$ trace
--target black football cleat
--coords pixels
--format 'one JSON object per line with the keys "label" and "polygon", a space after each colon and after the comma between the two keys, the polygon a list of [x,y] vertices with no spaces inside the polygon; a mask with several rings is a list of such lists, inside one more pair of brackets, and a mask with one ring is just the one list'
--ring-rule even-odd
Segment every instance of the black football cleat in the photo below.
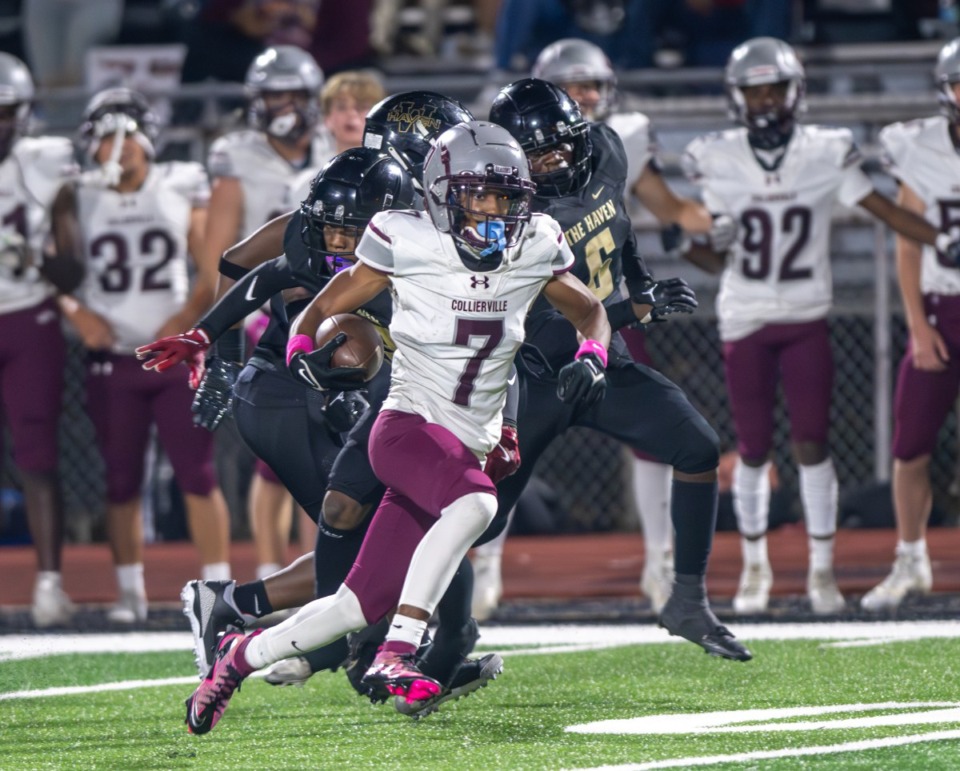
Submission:
{"label": "black football cleat", "polygon": [[752,659],[752,653],[736,640],[734,636],[726,627],[722,625],[704,600],[687,600],[678,598],[674,593],[663,609],[659,618],[659,626],[665,629],[672,635],[679,636],[702,647],[707,654],[737,661],[748,661]]}
{"label": "black football cleat", "polygon": [[395,698],[395,707],[397,711],[416,720],[435,712],[445,703],[459,699],[487,686],[489,682],[496,679],[503,672],[503,660],[497,653],[490,653],[478,659],[464,659],[453,675],[451,679],[437,695],[422,700],[408,701],[402,697]]}
{"label": "black football cleat", "polygon": [[233,600],[233,592],[237,583],[231,580],[221,581],[209,581],[195,580],[187,583],[183,588],[180,595],[184,614],[189,620],[194,639],[194,648],[196,665],[201,679],[206,676],[213,662],[219,641],[219,634],[228,631],[245,631],[247,621]]}

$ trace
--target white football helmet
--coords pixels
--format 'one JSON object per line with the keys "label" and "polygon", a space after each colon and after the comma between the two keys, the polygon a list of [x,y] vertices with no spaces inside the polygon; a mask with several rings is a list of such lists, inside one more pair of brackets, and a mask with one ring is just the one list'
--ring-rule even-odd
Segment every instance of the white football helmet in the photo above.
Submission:
{"label": "white football helmet", "polygon": [[[249,100],[248,123],[251,127],[283,140],[293,142],[315,127],[320,119],[319,93],[324,81],[323,72],[309,53],[294,45],[278,45],[266,49],[252,62],[246,74],[244,86]],[[264,96],[267,92],[303,91],[306,95],[306,106],[288,113],[276,114],[266,106]]]}
{"label": "white football helmet", "polygon": [[940,50],[934,72],[938,90],[938,98],[943,114],[947,116],[950,121],[956,123],[960,122],[960,107],[953,89],[953,85],[960,81],[960,38],[956,38],[945,44]]}
{"label": "white football helmet", "polygon": [[27,131],[35,90],[33,80],[27,67],[20,59],[7,53],[0,52],[0,108],[8,108],[3,111],[8,114],[0,118],[0,159],[5,158],[9,153],[14,142]]}
{"label": "white football helmet", "polygon": [[[731,117],[746,127],[754,144],[759,147],[779,147],[791,133],[796,122],[796,116],[805,109],[805,72],[793,48],[784,41],[770,37],[759,37],[748,40],[733,50],[726,65],[724,77]],[[777,110],[753,113],[748,110],[742,89],[746,87],[784,82],[788,84],[786,98],[782,106]]]}
{"label": "white football helmet", "polygon": [[533,77],[548,81],[565,88],[570,84],[589,82],[596,83],[600,96],[600,100],[590,117],[593,120],[602,120],[611,110],[615,98],[616,77],[612,65],[603,50],[598,46],[588,41],[575,38],[567,38],[555,42],[543,49],[537,58],[532,69]]}
{"label": "white football helmet", "polygon": [[[530,205],[536,187],[530,178],[529,162],[518,142],[502,127],[488,122],[470,121],[449,128],[437,138],[424,163],[424,182],[427,211],[438,230],[452,235],[457,244],[479,259],[488,258],[492,266],[499,265],[503,250],[518,244],[531,215]],[[470,194],[487,191],[506,198],[506,210],[497,215],[466,208]]]}

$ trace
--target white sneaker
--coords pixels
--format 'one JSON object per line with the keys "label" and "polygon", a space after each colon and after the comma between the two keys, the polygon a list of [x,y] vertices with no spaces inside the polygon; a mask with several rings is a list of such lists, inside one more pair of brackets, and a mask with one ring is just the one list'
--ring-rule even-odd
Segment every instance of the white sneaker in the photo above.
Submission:
{"label": "white sneaker", "polygon": [[112,623],[123,624],[131,624],[143,622],[147,619],[148,608],[146,596],[132,593],[122,593],[118,601],[107,613],[107,620]]}
{"label": "white sneaker", "polygon": [[769,562],[746,563],[743,568],[737,592],[733,600],[733,610],[739,614],[753,614],[765,612],[768,606],[770,590],[773,582],[773,576]]}
{"label": "white sneaker", "polygon": [[640,583],[641,592],[648,598],[655,613],[659,615],[661,611],[671,596],[674,579],[674,566],[672,550],[659,555],[649,555],[645,561]]}
{"label": "white sneaker", "polygon": [[267,669],[264,675],[264,680],[272,685],[281,686],[297,686],[302,687],[310,677],[314,674],[308,661],[300,656],[281,660]]}
{"label": "white sneaker", "polygon": [[814,613],[823,615],[839,613],[845,609],[845,601],[837,585],[833,570],[828,568],[824,570],[809,571],[807,581],[807,595]]}
{"label": "white sneaker", "polygon": [[474,587],[472,601],[472,616],[478,621],[484,621],[490,618],[498,606],[502,595],[501,558],[500,554],[492,555],[475,554],[473,558],[474,578]]}
{"label": "white sneaker", "polygon": [[932,572],[928,554],[919,558],[898,553],[891,572],[882,582],[867,593],[861,600],[861,607],[868,611],[880,611],[897,608],[908,593],[915,592],[924,594],[930,592],[932,585]]}
{"label": "white sneaker", "polygon": [[48,582],[38,582],[34,590],[31,614],[34,625],[40,628],[55,626],[61,626],[69,623],[75,611],[75,606],[58,583]]}

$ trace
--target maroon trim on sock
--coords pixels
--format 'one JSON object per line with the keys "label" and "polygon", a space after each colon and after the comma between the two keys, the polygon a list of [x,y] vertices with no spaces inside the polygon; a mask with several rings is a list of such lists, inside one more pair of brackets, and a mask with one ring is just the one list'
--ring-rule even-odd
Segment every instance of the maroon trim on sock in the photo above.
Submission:
{"label": "maroon trim on sock", "polygon": [[234,666],[243,678],[247,677],[256,670],[247,660],[245,656],[245,651],[252,638],[262,633],[263,629],[258,629],[248,635],[239,643],[234,656]]}

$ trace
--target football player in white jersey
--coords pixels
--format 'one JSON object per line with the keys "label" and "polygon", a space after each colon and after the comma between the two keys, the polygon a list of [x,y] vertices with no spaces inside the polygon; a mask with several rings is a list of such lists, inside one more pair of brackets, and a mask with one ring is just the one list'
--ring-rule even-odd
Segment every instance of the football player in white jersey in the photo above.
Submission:
{"label": "football player in white jersey", "polygon": [[61,561],[63,538],[63,513],[58,473],[58,430],[67,355],[53,292],[73,289],[81,275],[54,274],[70,262],[52,260],[42,247],[49,230],[48,208],[56,192],[74,168],[72,147],[68,139],[49,137],[26,137],[35,87],[26,65],[11,54],[0,53],[0,329],[0,389],[5,423],[11,434],[13,460],[20,474],[29,527],[39,563],[31,611],[34,624],[43,627],[67,623],[74,608],[62,588]]}
{"label": "football player in white jersey", "polygon": [[[246,128],[220,137],[212,144],[208,158],[211,192],[204,246],[204,261],[216,262],[227,249],[242,240],[267,222],[297,208],[302,197],[302,181],[311,179],[335,153],[331,137],[321,130],[320,92],[324,76],[311,54],[293,45],[276,45],[265,50],[250,64],[244,81],[249,103]],[[257,552],[258,576],[269,575],[285,563],[293,508],[290,495],[266,464],[258,460],[249,492],[249,517]],[[220,344],[229,360],[240,360],[241,330]],[[218,288],[217,298],[225,291]]]}
{"label": "football player in white jersey", "polygon": [[693,140],[682,159],[688,177],[700,186],[709,211],[727,213],[739,221],[739,237],[726,255],[696,247],[686,256],[709,270],[722,273],[717,308],[732,415],[741,458],[734,475],[733,492],[745,563],[733,607],[739,614],[765,611],[773,578],[766,547],[769,500],[769,471],[777,383],[781,378],[790,419],[792,450],[799,466],[800,492],[805,511],[810,553],[807,592],[814,613],[826,614],[840,612],[845,606],[833,574],[833,547],[837,516],[838,483],[828,447],[829,415],[834,371],[826,318],[832,303],[829,239],[832,208],[837,203],[864,208],[902,235],[954,252],[958,245],[924,219],[880,195],[860,167],[861,158],[848,129],[798,124],[805,88],[805,73],[792,47],[775,38],[753,38],[733,50],[724,77],[732,111],[740,127]]}
{"label": "football player in white jersey", "polygon": [[[689,232],[709,234],[711,245],[719,251],[726,250],[735,235],[735,222],[725,214],[714,219],[700,202],[675,195],[664,180],[656,155],[656,147],[649,119],[640,112],[611,112],[615,99],[616,77],[608,58],[601,48],[586,40],[566,38],[547,46],[539,55],[532,69],[533,76],[559,85],[577,102],[586,120],[606,123],[620,136],[626,150],[628,206],[634,197],[662,223],[676,225]],[[673,582],[673,528],[670,516],[671,467],[638,450],[633,450],[634,459],[633,480],[634,495],[644,537],[644,560],[640,589],[650,600],[653,609],[658,615],[669,598]],[[475,549],[474,560],[476,574],[474,615],[482,620],[496,608],[501,592],[500,570],[503,545],[507,532],[506,527],[499,537]],[[620,332],[634,360],[649,366],[654,366],[645,344],[646,333],[640,329],[624,328]]]}
{"label": "football player in white jersey", "polygon": [[[910,342],[900,365],[895,398],[893,453],[893,499],[898,531],[896,558],[891,573],[860,600],[863,609],[877,611],[896,608],[910,592],[928,593],[932,586],[931,565],[926,546],[926,528],[932,505],[930,463],[940,429],[954,405],[960,385],[960,274],[956,261],[934,248],[896,237],[896,264]],[[960,39],[953,39],[941,49],[934,72],[939,92],[941,115],[889,125],[878,134],[888,171],[899,181],[898,203],[938,224],[945,231],[954,231],[960,223],[960,202],[957,195],[957,180],[960,170]]]}
{"label": "football player in white jersey", "polygon": [[288,620],[262,633],[224,635],[211,671],[187,702],[187,723],[192,733],[206,733],[215,726],[240,682],[254,670],[315,647],[380,618],[397,606],[388,637],[363,681],[375,688],[416,702],[439,692],[439,684],[420,673],[413,660],[429,617],[464,554],[496,514],[496,488],[482,469],[485,455],[498,445],[508,374],[523,337],[524,316],[541,291],[574,323],[584,339],[576,358],[561,371],[559,397],[571,402],[599,400],[605,388],[604,365],[611,331],[601,304],[568,273],[574,259],[555,220],[528,212],[533,190],[526,159],[518,144],[500,127],[477,121],[457,125],[441,135],[425,161],[424,181],[428,210],[376,213],[356,249],[358,263],[334,277],[294,324],[287,351],[290,367],[310,374],[320,388],[335,381],[328,350],[314,351],[314,336],[323,318],[353,309],[389,286],[396,298],[390,331],[397,345],[389,393],[371,433],[370,456],[375,472],[388,487],[353,568],[337,594],[313,601]]}
{"label": "football player in white jersey", "polygon": [[142,370],[133,351],[145,342],[189,328],[209,304],[213,266],[197,265],[201,277],[190,291],[187,260],[200,252],[209,190],[206,175],[198,163],[154,163],[157,124],[143,95],[121,88],[101,91],[88,102],[79,136],[92,167],[75,183],[62,186],[53,205],[53,229],[58,253],[76,256],[87,268],[79,299],[67,298],[60,304],[90,353],[87,384],[88,404],[106,466],[108,532],[119,585],[119,601],[107,616],[117,623],[143,622],[148,612],[143,572],[143,537],[140,510],[141,487],[151,424],[155,426],[185,498],[190,533],[199,551],[205,577],[228,579],[229,522],[226,507],[213,473],[212,436],[192,426],[190,406],[193,395],[181,376],[172,372],[158,377]]}

